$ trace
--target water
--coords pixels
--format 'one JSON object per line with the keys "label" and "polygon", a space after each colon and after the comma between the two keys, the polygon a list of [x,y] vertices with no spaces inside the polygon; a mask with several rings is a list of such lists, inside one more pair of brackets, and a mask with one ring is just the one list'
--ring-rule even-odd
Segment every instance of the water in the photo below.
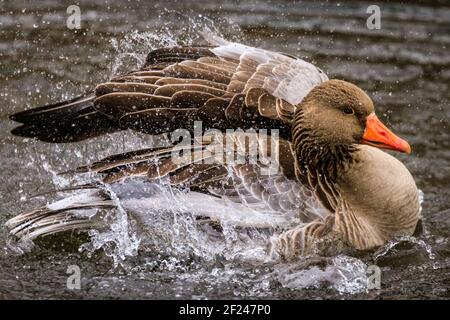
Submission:
{"label": "water", "polygon": [[[369,30],[365,26],[367,2],[291,2],[275,1],[262,3],[223,1],[220,6],[206,1],[184,2],[155,1],[132,4],[126,2],[80,1],[82,30],[74,31],[66,28],[66,6],[58,1],[41,1],[0,1],[0,85],[0,168],[0,225],[19,212],[56,200],[56,195],[33,196],[89,177],[60,176],[55,174],[114,153],[141,148],[154,143],[148,136],[126,132],[75,144],[53,145],[11,136],[9,132],[15,125],[6,117],[14,112],[74,96],[107,79],[116,72],[139,66],[150,49],[163,45],[194,44],[205,27],[230,39],[300,56],[319,66],[332,78],[339,78],[354,82],[369,92],[383,121],[411,143],[414,153],[410,156],[395,154],[406,164],[424,194],[422,235],[398,239],[375,251],[360,256],[308,257],[291,264],[282,263],[265,254],[265,244],[270,235],[255,230],[245,235],[230,227],[222,235],[207,227],[197,228],[193,223],[193,209],[179,201],[175,209],[165,214],[148,212],[139,201],[118,204],[139,207],[143,214],[130,217],[121,209],[107,213],[112,228],[91,233],[94,241],[86,245],[87,238],[72,236],[50,238],[19,254],[7,238],[5,228],[0,228],[0,298],[189,298],[200,299],[244,297],[267,298],[449,298],[450,147],[449,112],[450,89],[450,7],[439,0],[431,5],[388,3],[381,3],[381,30]],[[82,274],[81,290],[67,290],[67,267],[78,264]],[[374,264],[381,268],[381,289],[369,290],[367,268]],[[166,201],[173,201],[173,194],[165,190]],[[108,190],[114,194],[121,190]]]}

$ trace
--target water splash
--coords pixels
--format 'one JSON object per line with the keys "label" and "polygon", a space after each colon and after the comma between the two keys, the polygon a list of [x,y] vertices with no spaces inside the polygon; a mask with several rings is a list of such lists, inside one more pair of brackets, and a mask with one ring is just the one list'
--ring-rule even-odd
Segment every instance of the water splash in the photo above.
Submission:
{"label": "water splash", "polygon": [[[144,64],[147,54],[156,48],[180,45],[188,45],[196,43],[201,37],[201,31],[207,30],[220,36],[212,21],[206,17],[200,16],[193,18],[174,11],[166,10],[161,14],[161,21],[165,20],[163,15],[178,15],[180,20],[185,27],[181,28],[177,25],[164,23],[155,31],[140,32],[136,30],[120,38],[113,38],[111,42],[113,57],[107,77],[139,68]],[[115,211],[106,213],[104,219],[109,220],[109,227],[105,230],[91,230],[89,233],[91,237],[91,242],[79,248],[90,253],[102,249],[114,260],[114,266],[123,264],[127,257],[135,256],[140,246],[140,239],[132,228],[133,222],[122,205],[122,201],[110,186],[103,185],[104,190],[109,193],[116,206]],[[169,241],[169,245],[165,244],[172,255],[179,256],[187,252],[206,258],[217,254],[206,247],[191,245],[193,243],[205,243],[197,229],[193,227],[195,218],[185,214],[186,208],[182,208],[178,202],[179,210],[183,211],[183,216],[178,212],[173,212],[171,223],[165,226],[167,230],[172,230]],[[45,172],[49,173],[56,190],[73,185],[89,182],[89,175],[81,176],[69,176],[59,174],[60,170],[56,169],[54,165],[47,160],[45,154],[41,154],[39,159],[31,158],[29,164],[39,163]],[[123,149],[133,150],[143,148],[143,142],[133,139],[125,141],[124,134],[119,134],[119,138],[104,138],[99,144],[103,145],[106,141],[113,143],[114,149],[118,147],[117,141],[122,141]],[[71,157],[60,157],[64,159],[80,159],[84,162],[92,161],[91,155],[96,153],[82,143],[70,150]],[[58,165],[70,168],[73,161],[64,160],[63,164]],[[53,148],[56,153],[68,151],[55,146]],[[159,220],[147,221],[151,225]],[[216,251],[220,252],[223,248],[217,246]],[[96,142],[91,140],[91,145],[95,146]],[[153,141],[147,137],[152,147]],[[172,193],[172,199],[168,201],[175,199]],[[167,19],[168,22],[174,19]],[[149,147],[148,143],[144,147]],[[119,150],[123,152],[128,150]]]}
{"label": "water splash", "polygon": [[[127,72],[131,70],[140,68],[145,62],[146,57],[149,52],[158,48],[174,46],[205,45],[209,43],[205,38],[205,33],[211,38],[224,38],[219,29],[218,24],[211,19],[200,14],[196,16],[190,16],[174,10],[164,9],[159,15],[160,24],[155,30],[142,32],[135,30],[121,38],[112,38],[111,43],[114,52],[113,54],[114,58],[109,68],[110,72],[109,76]],[[232,34],[239,34],[240,29],[237,25],[233,25],[227,21],[219,21],[220,26]],[[179,24],[174,24],[173,21],[179,21]],[[171,21],[166,23],[163,21]]]}
{"label": "water splash", "polygon": [[[104,186],[105,190],[110,194],[117,207],[113,214],[109,214],[107,218],[112,219],[111,226],[106,231],[90,230],[92,240],[90,245],[84,245],[82,249],[92,252],[102,248],[107,250],[107,254],[113,258],[115,266],[122,264],[128,256],[135,256],[138,249],[152,248],[164,254],[179,257],[190,255],[201,257],[206,261],[215,259],[216,255],[227,255],[233,257],[239,254],[246,254],[230,248],[234,247],[238,236],[233,228],[224,228],[225,246],[217,241],[219,237],[211,230],[200,232],[191,209],[182,199],[182,191],[173,190],[162,184],[160,188],[165,190],[164,201],[173,204],[169,215],[147,208],[144,199],[128,199],[128,202],[120,198],[110,186]],[[173,21],[169,23],[163,23],[155,30],[143,32],[135,30],[121,38],[112,38],[111,43],[114,57],[109,67],[108,77],[142,67],[149,52],[157,48],[173,46],[179,46],[206,43],[202,36],[206,32],[216,37],[222,37],[215,23],[207,17],[200,15],[194,17],[172,10],[165,9],[160,15],[160,21]],[[140,238],[130,230],[129,217],[123,205],[131,206],[139,222],[145,226]],[[47,165],[46,170],[51,173],[55,184],[64,184],[68,182],[60,179]],[[180,21],[178,25],[173,24],[174,19]],[[128,149],[140,149],[131,147],[128,145]],[[147,244],[142,246],[141,241]],[[236,26],[230,28],[236,30]]]}
{"label": "water splash", "polygon": [[422,207],[424,200],[424,192],[422,190],[418,189],[419,197],[419,216],[420,220],[422,218],[422,214],[423,206]]}
{"label": "water splash", "polygon": [[[195,259],[200,260],[204,263],[213,263],[224,260],[229,261],[242,260],[257,262],[265,259],[265,244],[269,235],[262,231],[256,230],[239,230],[231,224],[223,223],[220,230],[216,230],[210,219],[203,221],[204,210],[228,211],[233,209],[224,202],[220,203],[204,195],[171,188],[167,182],[163,179],[157,183],[150,183],[144,180],[132,180],[110,186],[108,191],[113,193],[123,210],[136,221],[136,227],[139,231],[139,249],[145,251],[161,260],[170,259],[171,263]],[[108,229],[107,231],[93,234],[94,240],[98,245],[91,249],[99,249],[105,242],[113,240],[115,244],[119,243],[117,237],[127,236]],[[120,219],[114,218],[123,229],[127,229],[124,212]],[[126,245],[129,241],[121,241],[120,244]]]}
{"label": "water splash", "polygon": [[104,191],[107,191],[116,207],[116,208],[113,212],[109,212],[109,216],[106,216],[105,219],[111,218],[112,221],[109,224],[109,228],[105,231],[101,232],[97,230],[90,230],[89,233],[91,239],[90,243],[81,246],[80,251],[85,250],[92,252],[102,248],[107,256],[110,256],[113,260],[114,267],[116,267],[123,264],[127,257],[137,256],[140,240],[133,227],[132,220],[131,222],[126,211],[123,207],[119,198],[110,186],[103,184]]}
{"label": "water splash", "polygon": [[367,265],[359,259],[343,255],[339,255],[332,258],[306,258],[298,263],[286,265],[282,264],[277,267],[276,272],[277,277],[282,286],[294,290],[298,290],[323,287],[327,286],[335,290],[341,294],[354,294],[366,291],[368,280],[366,272],[367,270]]}
{"label": "water splash", "polygon": [[157,32],[140,32],[136,30],[126,35],[122,38],[111,38],[111,44],[114,51],[114,57],[109,68],[110,72],[109,77],[121,73],[129,72],[131,70],[140,68],[145,62],[146,57],[149,52],[159,47],[175,46],[177,43],[176,39],[169,34],[164,34]]}
{"label": "water splash", "polygon": [[402,237],[398,237],[395,239],[390,241],[382,247],[375,252],[373,257],[375,261],[376,261],[382,257],[387,255],[394,248],[399,244],[403,242],[412,243],[410,244],[418,245],[418,246],[426,251],[429,259],[433,261],[436,257],[433,251],[431,246],[423,241],[412,236],[400,236]]}

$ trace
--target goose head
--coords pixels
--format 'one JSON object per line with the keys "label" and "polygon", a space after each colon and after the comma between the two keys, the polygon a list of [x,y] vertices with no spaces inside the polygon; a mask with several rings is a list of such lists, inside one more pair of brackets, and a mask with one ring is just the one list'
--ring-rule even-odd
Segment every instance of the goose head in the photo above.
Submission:
{"label": "goose head", "polygon": [[359,144],[364,144],[383,149],[393,150],[409,154],[411,150],[410,144],[396,135],[381,122],[376,115],[373,103],[369,96],[357,86],[343,80],[329,80],[314,88],[305,98],[297,109],[292,129],[294,145],[300,154],[300,158],[306,157],[305,164],[311,161],[308,157],[317,157],[321,159],[326,159],[325,153],[331,154],[344,152]]}

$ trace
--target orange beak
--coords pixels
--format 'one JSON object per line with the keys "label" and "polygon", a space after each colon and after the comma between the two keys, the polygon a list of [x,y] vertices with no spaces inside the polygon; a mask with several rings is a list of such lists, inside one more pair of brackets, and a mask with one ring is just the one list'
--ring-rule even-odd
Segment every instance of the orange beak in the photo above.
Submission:
{"label": "orange beak", "polygon": [[409,144],[404,140],[400,138],[390,131],[377,117],[374,112],[366,118],[366,128],[364,134],[362,138],[362,143],[384,149],[388,149],[403,152],[410,154],[411,152],[411,148]]}

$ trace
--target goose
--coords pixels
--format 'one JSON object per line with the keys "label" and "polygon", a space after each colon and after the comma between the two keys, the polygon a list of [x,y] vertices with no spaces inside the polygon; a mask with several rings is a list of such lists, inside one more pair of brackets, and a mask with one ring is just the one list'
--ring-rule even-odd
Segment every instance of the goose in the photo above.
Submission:
{"label": "goose", "polygon": [[[201,136],[189,136],[183,144],[176,141],[170,145],[113,155],[73,171],[77,173],[90,172],[102,178],[104,184],[117,185],[124,181],[155,181],[163,179],[176,188],[185,188],[198,197],[194,202],[201,204],[205,198],[217,201],[226,200],[237,207],[236,223],[252,224],[244,219],[251,212],[261,212],[261,226],[276,222],[282,216],[296,223],[281,231],[271,248],[287,260],[315,252],[322,247],[340,244],[360,251],[381,246],[395,237],[413,234],[420,217],[419,191],[409,171],[401,162],[381,149],[410,153],[410,145],[387,128],[377,117],[372,100],[363,90],[346,81],[328,78],[324,72],[312,64],[293,56],[223,40],[209,46],[160,48],[150,52],[142,68],[112,78],[84,95],[68,101],[16,113],[9,118],[21,124],[11,131],[16,136],[29,137],[52,143],[70,143],[129,129],[152,135],[173,133],[182,128],[192,134],[201,122]],[[51,204],[13,217],[6,224],[12,237],[31,239],[67,230],[92,228],[96,220],[79,213],[84,210],[115,207],[109,196],[94,184],[79,187],[90,191],[89,196]],[[277,170],[270,171],[264,157],[249,160],[248,154],[256,152],[270,158]],[[231,143],[233,156],[226,159],[214,152],[226,148],[226,143]],[[248,160],[239,163],[234,155]],[[184,153],[183,161],[173,155]],[[214,219],[214,207],[208,212]]]}

